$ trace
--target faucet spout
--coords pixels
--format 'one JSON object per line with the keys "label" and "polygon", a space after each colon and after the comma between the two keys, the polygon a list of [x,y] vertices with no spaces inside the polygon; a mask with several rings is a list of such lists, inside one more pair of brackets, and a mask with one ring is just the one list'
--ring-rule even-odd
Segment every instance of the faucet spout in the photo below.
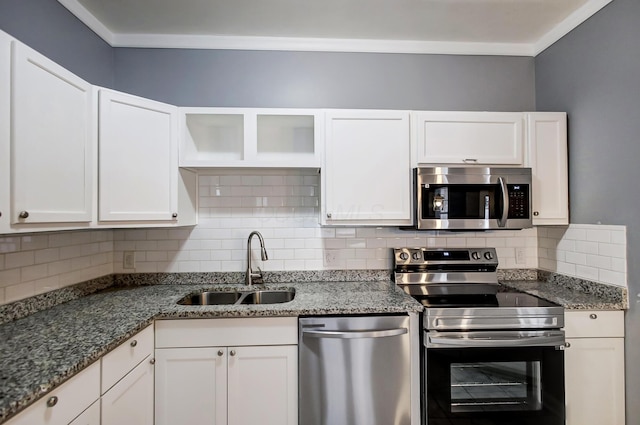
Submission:
{"label": "faucet spout", "polygon": [[264,240],[261,234],[257,231],[252,231],[248,237],[247,246],[247,267],[245,279],[245,285],[251,285],[254,283],[258,284],[263,283],[264,279],[263,280],[262,272],[258,266],[258,272],[253,272],[251,264],[251,244],[253,236],[257,236],[259,240],[261,251],[261,257],[262,261],[268,261],[268,255],[266,249],[264,245]]}

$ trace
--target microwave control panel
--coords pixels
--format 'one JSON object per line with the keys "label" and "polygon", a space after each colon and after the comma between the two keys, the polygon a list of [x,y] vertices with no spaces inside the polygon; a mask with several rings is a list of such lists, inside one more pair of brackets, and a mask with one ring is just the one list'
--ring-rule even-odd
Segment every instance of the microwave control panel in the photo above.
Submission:
{"label": "microwave control panel", "polygon": [[529,218],[529,210],[530,192],[528,184],[509,184],[507,185],[509,197],[509,206],[508,219],[518,219],[522,218],[527,219]]}

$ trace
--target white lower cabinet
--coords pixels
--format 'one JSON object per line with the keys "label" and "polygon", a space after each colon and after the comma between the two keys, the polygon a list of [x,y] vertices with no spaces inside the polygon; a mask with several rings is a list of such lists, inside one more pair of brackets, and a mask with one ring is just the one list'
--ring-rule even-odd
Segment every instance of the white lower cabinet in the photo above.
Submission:
{"label": "white lower cabinet", "polygon": [[68,425],[101,425],[101,418],[100,401],[96,401],[79,416]]}
{"label": "white lower cabinet", "polygon": [[566,349],[565,354],[566,418],[566,425],[625,425],[624,360],[624,320],[622,311],[565,311]]}
{"label": "white lower cabinet", "polygon": [[150,358],[145,358],[145,360],[137,366],[120,381],[106,393],[102,395],[102,404],[101,425],[120,425],[125,424],[150,425],[154,425],[154,365],[150,362]]}
{"label": "white lower cabinet", "polygon": [[56,389],[52,391],[14,418],[6,423],[6,425],[66,425],[70,423],[90,406],[100,399],[100,362],[96,362],[76,375]]}
{"label": "white lower cabinet", "polygon": [[297,318],[243,318],[239,319],[209,319],[156,321],[156,385],[155,389],[156,425],[167,425],[181,423],[192,423],[202,425],[249,425],[259,423],[265,425],[296,425],[298,417],[297,402]]}
{"label": "white lower cabinet", "polygon": [[121,344],[102,358],[101,379],[102,396],[101,400],[102,406],[101,421],[102,425],[118,425],[122,424],[153,425],[154,421],[154,365],[153,354],[154,326],[150,325]]}

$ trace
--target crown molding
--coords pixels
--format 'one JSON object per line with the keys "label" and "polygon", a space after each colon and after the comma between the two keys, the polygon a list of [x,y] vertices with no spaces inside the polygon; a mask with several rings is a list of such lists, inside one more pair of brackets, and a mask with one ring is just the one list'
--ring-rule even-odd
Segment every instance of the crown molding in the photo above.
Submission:
{"label": "crown molding", "polygon": [[533,56],[532,46],[528,44],[448,42],[435,42],[404,40],[378,40],[307,38],[275,37],[215,36],[191,35],[136,34],[115,34],[113,47],[164,48],[240,50],[270,50],[295,51],[352,52],[384,53],[436,54]]}
{"label": "crown molding", "polygon": [[150,48],[205,49],[230,50],[270,50],[293,51],[356,52],[462,55],[528,56],[535,57],[612,1],[613,0],[590,0],[534,43],[445,42],[435,41],[308,38],[233,36],[209,35],[131,34],[115,33],[110,30],[82,5],[76,0],[57,0],[67,9],[112,47]]}
{"label": "crown molding", "polygon": [[613,0],[591,0],[575,11],[539,39],[533,46],[534,57],[541,53],[592,16],[611,2]]}

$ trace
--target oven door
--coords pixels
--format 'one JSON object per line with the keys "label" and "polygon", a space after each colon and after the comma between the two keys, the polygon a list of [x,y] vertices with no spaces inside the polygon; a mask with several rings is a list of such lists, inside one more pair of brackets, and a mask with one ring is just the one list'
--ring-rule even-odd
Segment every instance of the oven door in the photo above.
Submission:
{"label": "oven door", "polygon": [[425,357],[426,407],[427,425],[541,425],[564,425],[564,333],[560,331],[512,331],[488,332],[425,332]]}

